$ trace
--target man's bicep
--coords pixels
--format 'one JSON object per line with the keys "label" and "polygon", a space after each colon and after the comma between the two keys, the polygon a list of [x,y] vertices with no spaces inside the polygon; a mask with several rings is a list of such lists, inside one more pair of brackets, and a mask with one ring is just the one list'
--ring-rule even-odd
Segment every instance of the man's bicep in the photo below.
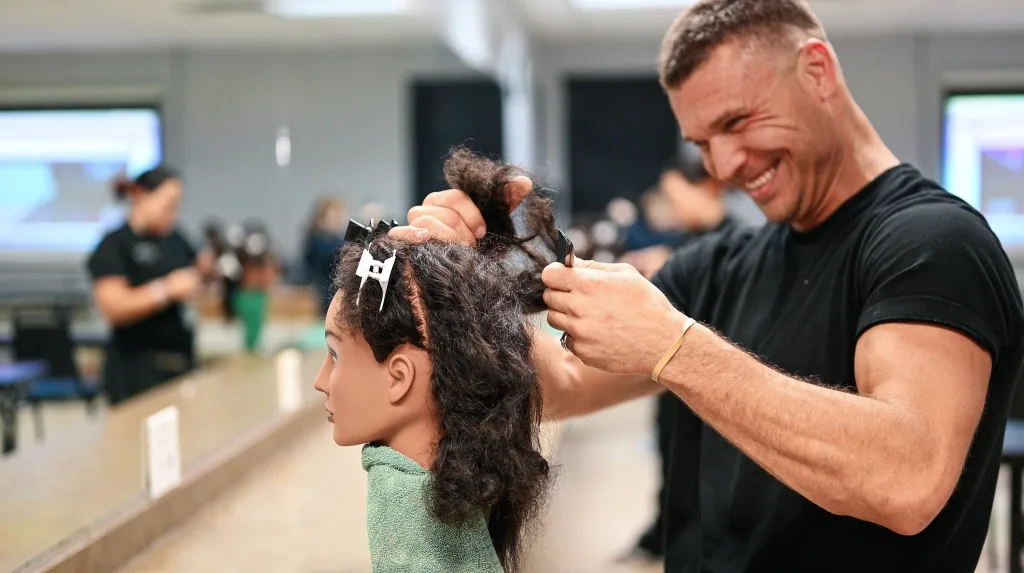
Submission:
{"label": "man's bicep", "polygon": [[870,328],[858,340],[855,352],[855,374],[859,393],[899,408],[925,426],[940,448],[941,472],[950,493],[961,471],[984,408],[992,366],[991,355],[973,339],[959,331],[937,325],[906,323],[887,323]]}
{"label": "man's bicep", "polygon": [[[942,407],[953,407],[980,412],[983,405],[992,368],[991,355],[973,339],[954,329],[928,324],[902,323],[887,323],[870,328],[858,340],[855,352],[855,375],[859,393],[898,406],[914,407],[918,403],[934,400]],[[944,396],[957,399],[948,401]]]}

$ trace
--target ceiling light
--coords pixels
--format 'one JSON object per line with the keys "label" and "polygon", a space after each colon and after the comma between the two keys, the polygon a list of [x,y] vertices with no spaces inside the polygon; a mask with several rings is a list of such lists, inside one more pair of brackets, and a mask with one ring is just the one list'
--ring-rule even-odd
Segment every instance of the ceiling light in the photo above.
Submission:
{"label": "ceiling light", "polygon": [[583,10],[636,10],[659,9],[676,9],[686,7],[693,3],[693,0],[571,0],[571,3],[575,8]]}
{"label": "ceiling light", "polygon": [[407,0],[267,0],[266,12],[285,18],[335,18],[396,15],[406,11]]}

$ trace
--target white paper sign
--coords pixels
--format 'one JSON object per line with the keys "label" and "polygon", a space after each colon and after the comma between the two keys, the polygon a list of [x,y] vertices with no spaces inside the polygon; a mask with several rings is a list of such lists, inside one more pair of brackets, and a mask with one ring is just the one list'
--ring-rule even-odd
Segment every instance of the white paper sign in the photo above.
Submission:
{"label": "white paper sign", "polygon": [[277,372],[277,393],[279,410],[283,413],[290,413],[299,409],[302,404],[302,382],[301,378],[302,370],[302,353],[295,349],[288,349],[279,353],[276,360]]}
{"label": "white paper sign", "polygon": [[179,422],[179,412],[177,407],[170,406],[148,417],[145,422],[145,476],[146,488],[152,498],[158,498],[180,485],[182,479]]}

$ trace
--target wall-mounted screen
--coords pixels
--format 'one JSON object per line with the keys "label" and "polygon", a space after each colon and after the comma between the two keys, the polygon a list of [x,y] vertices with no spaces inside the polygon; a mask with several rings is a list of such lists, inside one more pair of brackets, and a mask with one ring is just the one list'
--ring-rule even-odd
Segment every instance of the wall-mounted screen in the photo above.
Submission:
{"label": "wall-mounted screen", "polygon": [[952,93],[946,96],[944,107],[943,184],[948,191],[962,198],[983,213],[1007,250],[1016,256],[1024,252],[1024,91],[995,93]]}
{"label": "wall-mounted screen", "polygon": [[122,108],[59,109],[0,109],[0,252],[34,251],[84,252],[92,249],[105,231],[123,222],[124,207],[115,203],[111,187],[112,180],[122,173],[130,177],[160,162],[162,157],[161,117],[155,108]]}

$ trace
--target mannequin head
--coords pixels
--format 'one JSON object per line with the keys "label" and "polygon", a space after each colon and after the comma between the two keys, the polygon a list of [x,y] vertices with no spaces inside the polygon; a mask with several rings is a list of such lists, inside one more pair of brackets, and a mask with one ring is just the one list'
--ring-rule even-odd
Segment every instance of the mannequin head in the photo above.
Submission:
{"label": "mannequin head", "polygon": [[[335,273],[337,290],[327,318],[326,331],[329,354],[315,384],[325,395],[338,445],[385,444],[421,464],[432,473],[432,511],[445,523],[458,523],[486,514],[492,541],[506,571],[517,571],[524,525],[537,513],[548,480],[549,466],[540,453],[538,432],[542,409],[537,374],[531,359],[532,333],[527,314],[541,310],[540,270],[554,258],[555,227],[551,202],[542,192],[524,204],[526,235],[516,235],[503,187],[520,172],[459,151],[445,165],[450,185],[465,190],[481,209],[491,233],[474,247],[440,243],[405,244],[378,234],[366,244],[346,244]],[[356,271],[364,249],[378,262],[395,257],[386,290],[372,277],[363,284]]]}

